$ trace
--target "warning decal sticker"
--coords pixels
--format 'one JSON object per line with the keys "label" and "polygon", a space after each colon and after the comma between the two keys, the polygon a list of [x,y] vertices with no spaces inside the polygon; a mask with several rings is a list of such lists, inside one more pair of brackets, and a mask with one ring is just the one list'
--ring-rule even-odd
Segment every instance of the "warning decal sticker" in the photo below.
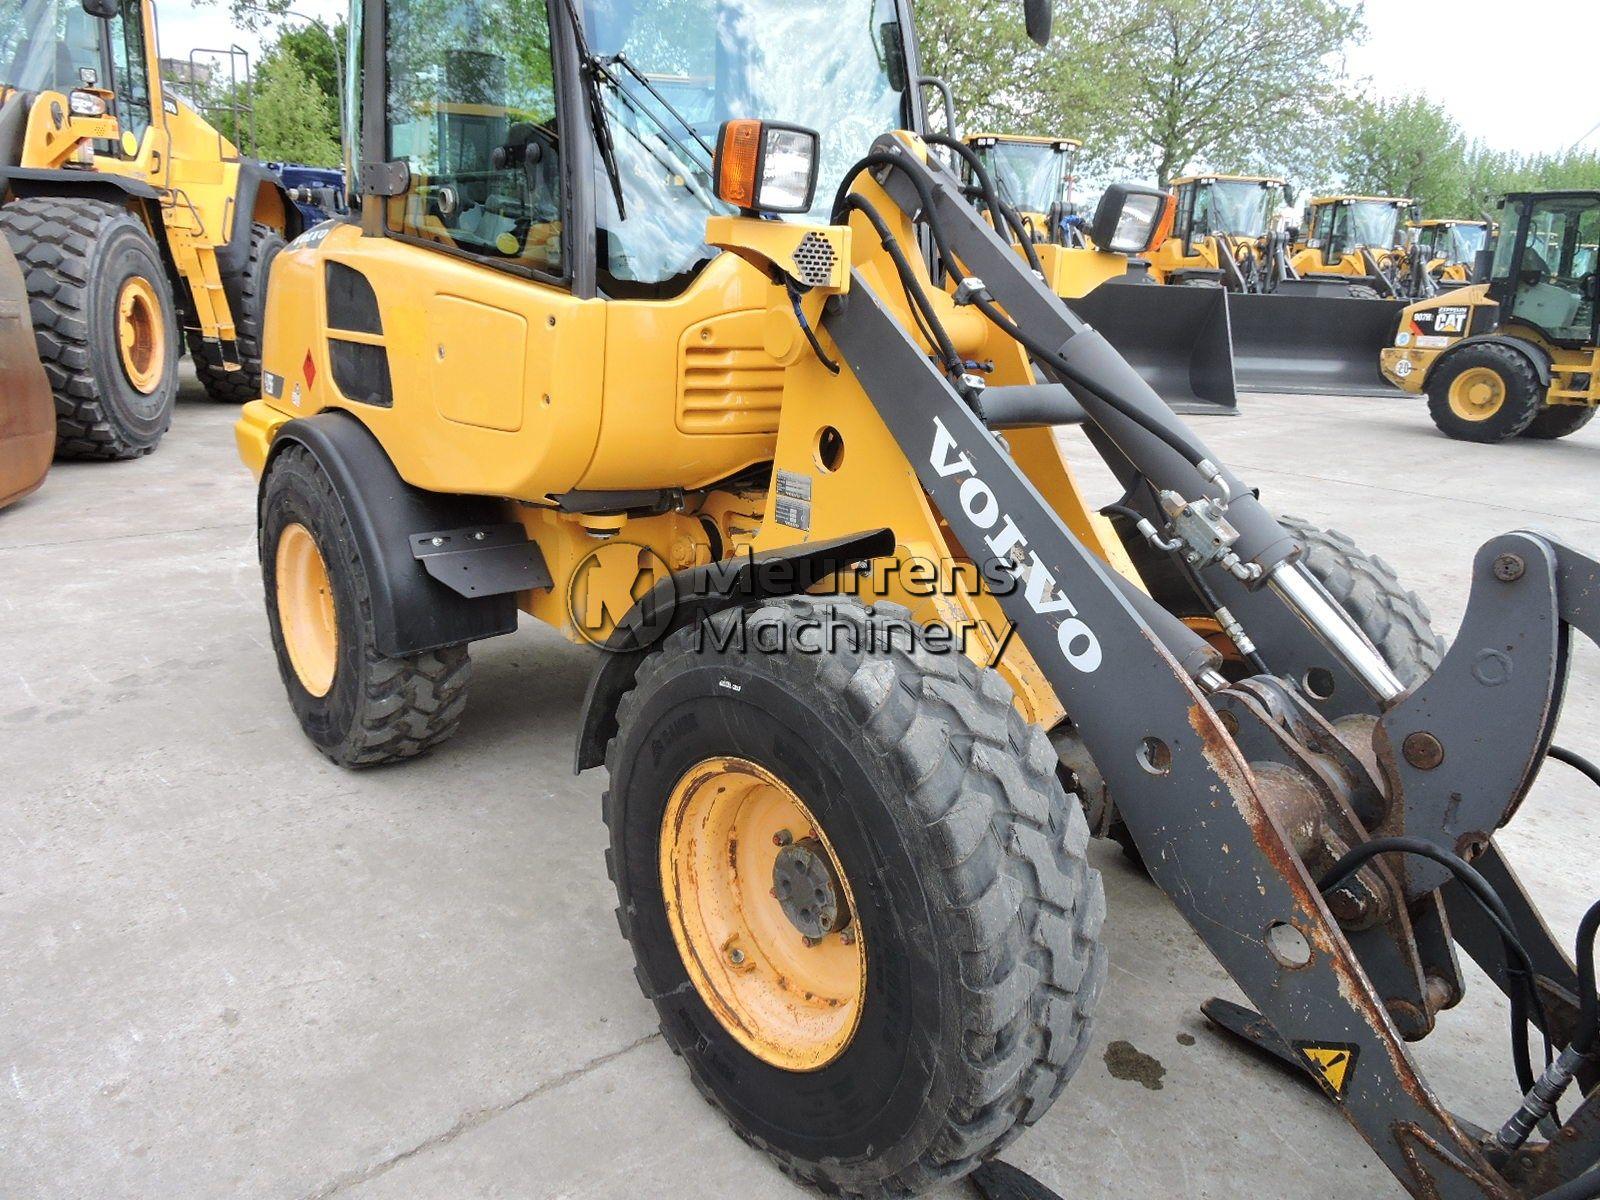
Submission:
{"label": "warning decal sticker", "polygon": [[1311,1072],[1336,1099],[1343,1099],[1352,1080],[1360,1047],[1350,1043],[1315,1043],[1295,1042],[1295,1049],[1305,1060]]}

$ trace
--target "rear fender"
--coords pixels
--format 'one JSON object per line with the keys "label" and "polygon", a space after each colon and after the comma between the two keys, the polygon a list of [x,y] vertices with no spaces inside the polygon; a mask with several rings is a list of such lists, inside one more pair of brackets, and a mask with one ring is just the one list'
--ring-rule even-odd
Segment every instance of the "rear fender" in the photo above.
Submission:
{"label": "rear fender", "polygon": [[304,446],[327,474],[346,514],[371,583],[373,626],[378,649],[387,657],[399,657],[510,633],[517,627],[516,593],[466,597],[437,581],[416,556],[410,538],[421,533],[505,524],[502,505],[486,498],[426,492],[404,482],[374,435],[355,416],[332,410],[286,423],[274,439],[258,497],[258,521],[273,461],[290,445]]}

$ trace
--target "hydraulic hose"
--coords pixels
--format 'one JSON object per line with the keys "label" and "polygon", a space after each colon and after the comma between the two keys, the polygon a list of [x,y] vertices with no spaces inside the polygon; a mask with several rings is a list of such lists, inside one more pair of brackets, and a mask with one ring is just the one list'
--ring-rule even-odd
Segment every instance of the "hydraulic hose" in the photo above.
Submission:
{"label": "hydraulic hose", "polygon": [[1002,218],[1012,228],[1022,246],[1031,267],[1042,276],[1043,268],[1025,225],[1016,211],[999,200],[990,175],[977,154],[967,145],[947,135],[934,134],[924,137],[925,142],[951,150],[967,164],[978,184],[990,213],[994,227],[998,232]]}
{"label": "hydraulic hose", "polygon": [[[1386,853],[1405,853],[1427,858],[1447,867],[1480,904],[1501,936],[1508,958],[1508,972],[1522,984],[1522,989],[1507,989],[1511,1011],[1513,1056],[1519,1087],[1526,1096],[1536,1085],[1528,1036],[1529,1010],[1538,1014],[1541,1026],[1548,1031],[1549,1024],[1534,985],[1535,968],[1528,952],[1515,931],[1515,925],[1503,901],[1483,875],[1458,855],[1445,851],[1418,837],[1387,837],[1367,842],[1346,853],[1320,880],[1317,887],[1324,894],[1342,884],[1369,860]],[[1550,1055],[1547,1036],[1547,1060]]]}

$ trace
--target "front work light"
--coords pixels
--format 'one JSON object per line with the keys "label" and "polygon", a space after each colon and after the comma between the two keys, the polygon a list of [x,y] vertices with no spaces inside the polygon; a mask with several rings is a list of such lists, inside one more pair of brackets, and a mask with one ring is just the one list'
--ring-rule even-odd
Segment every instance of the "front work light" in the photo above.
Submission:
{"label": "front work light", "polygon": [[72,90],[69,95],[69,105],[71,113],[76,116],[97,117],[106,115],[108,108],[106,98],[94,92],[85,90]]}
{"label": "front work light", "polygon": [[724,122],[719,134],[714,163],[715,189],[719,198],[745,212],[804,214],[811,209],[818,176],[819,135],[811,129],[774,122],[744,119]]}
{"label": "front work light", "polygon": [[1092,239],[1098,249],[1126,255],[1137,255],[1149,250],[1160,226],[1167,201],[1166,193],[1156,188],[1130,183],[1115,183],[1108,186],[1097,208],[1091,232]]}

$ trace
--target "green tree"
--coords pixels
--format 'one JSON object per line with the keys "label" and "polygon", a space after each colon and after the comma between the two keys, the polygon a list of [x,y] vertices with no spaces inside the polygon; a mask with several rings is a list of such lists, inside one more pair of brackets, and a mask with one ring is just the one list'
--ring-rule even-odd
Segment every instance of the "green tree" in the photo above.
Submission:
{"label": "green tree", "polygon": [[1315,178],[1325,170],[1330,128],[1343,105],[1343,49],[1363,34],[1361,8],[1354,0],[1134,0],[1134,30],[1128,52],[1138,69],[1127,103],[1127,120],[1120,148],[1129,165],[1147,167],[1163,183],[1188,170],[1201,168],[1224,171],[1259,170]]}
{"label": "green tree", "polygon": [[1468,203],[1467,141],[1448,109],[1419,94],[1392,99],[1362,100],[1352,103],[1336,167],[1347,189],[1356,193],[1413,197],[1421,202],[1425,213],[1442,215],[1462,211]]}
{"label": "green tree", "polygon": [[268,54],[255,78],[254,124],[257,141],[255,153],[262,158],[327,166],[338,164],[341,156],[337,135],[337,118],[326,94],[293,56]]}

